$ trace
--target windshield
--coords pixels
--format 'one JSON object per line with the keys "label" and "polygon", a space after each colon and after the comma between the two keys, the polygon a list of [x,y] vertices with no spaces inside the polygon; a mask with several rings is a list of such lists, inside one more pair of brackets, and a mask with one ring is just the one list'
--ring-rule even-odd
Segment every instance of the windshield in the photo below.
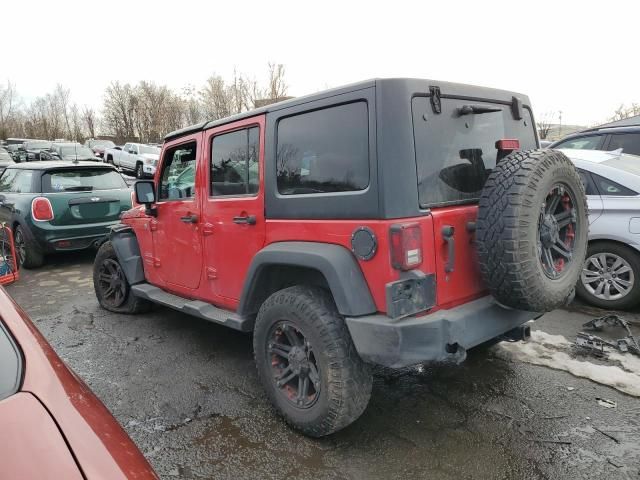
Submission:
{"label": "windshield", "polygon": [[67,169],[45,173],[42,178],[42,191],[46,193],[69,191],[80,191],[107,190],[128,188],[125,181],[119,173],[111,169],[103,168],[81,168],[77,169]]}
{"label": "windshield", "polygon": [[63,147],[60,147],[60,153],[62,157],[72,156],[76,156],[82,158],[90,158],[94,156],[94,154],[88,147],[80,146],[75,147],[73,146],[67,146]]}
{"label": "windshield", "polygon": [[25,142],[24,145],[25,149],[29,150],[32,149],[46,149],[50,147],[51,146],[51,142],[41,141],[36,141],[34,142]]}
{"label": "windshield", "polygon": [[159,155],[160,153],[160,148],[156,147],[143,145],[139,145],[139,153],[142,154],[152,154]]}
{"label": "windshield", "polygon": [[412,103],[415,149],[418,178],[419,202],[421,208],[476,201],[491,171],[495,166],[498,154],[496,142],[502,139],[519,139],[520,150],[536,149],[535,131],[530,112],[526,107],[522,109],[523,120],[514,120],[511,110],[511,106],[486,102],[441,98],[442,114],[433,114],[429,97],[414,97]]}

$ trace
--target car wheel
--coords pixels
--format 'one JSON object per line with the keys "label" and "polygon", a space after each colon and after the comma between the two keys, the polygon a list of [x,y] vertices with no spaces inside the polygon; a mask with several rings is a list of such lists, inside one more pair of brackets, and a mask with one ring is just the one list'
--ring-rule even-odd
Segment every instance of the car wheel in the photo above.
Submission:
{"label": "car wheel", "polygon": [[135,175],[137,179],[142,179],[144,175],[142,163],[138,163],[136,166],[135,171]]}
{"label": "car wheel", "polygon": [[372,378],[369,366],[363,362],[356,351],[345,323],[339,314],[330,295],[322,289],[298,286],[281,290],[271,295],[260,308],[254,330],[254,355],[260,379],[272,404],[288,423],[305,434],[314,437],[328,435],[345,427],[360,417],[367,405],[371,394]]}
{"label": "car wheel", "polygon": [[124,313],[128,314],[141,313],[147,311],[151,308],[152,303],[131,294],[131,289],[111,242],[107,241],[99,248],[94,261],[93,272],[94,290],[100,306],[109,311],[117,313]]}
{"label": "car wheel", "polygon": [[563,153],[552,150],[533,150],[512,153],[500,161],[489,175],[480,197],[476,235],[480,268],[484,279],[492,294],[503,305],[533,312],[546,312],[564,305],[571,299],[581,273],[587,247],[588,225],[586,199],[584,187],[572,162]]}
{"label": "car wheel", "polygon": [[29,269],[37,268],[43,265],[44,261],[44,256],[42,252],[27,239],[23,227],[18,225],[14,231],[14,244],[18,261],[19,267]]}
{"label": "car wheel", "polygon": [[587,256],[577,288],[577,294],[585,301],[599,307],[609,309],[630,309],[640,303],[640,254],[631,248],[614,242],[596,242],[589,246]]}

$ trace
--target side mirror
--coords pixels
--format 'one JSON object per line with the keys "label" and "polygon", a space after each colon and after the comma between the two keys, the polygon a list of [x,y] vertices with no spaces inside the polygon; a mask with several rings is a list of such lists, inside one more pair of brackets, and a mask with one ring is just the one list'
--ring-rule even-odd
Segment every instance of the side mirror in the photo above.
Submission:
{"label": "side mirror", "polygon": [[137,203],[145,205],[145,212],[149,215],[156,216],[156,210],[152,208],[152,204],[154,204],[156,200],[155,195],[155,186],[153,181],[146,180],[137,181],[134,185],[135,197]]}
{"label": "side mirror", "polygon": [[118,146],[114,147],[115,150],[122,150],[122,147]]}

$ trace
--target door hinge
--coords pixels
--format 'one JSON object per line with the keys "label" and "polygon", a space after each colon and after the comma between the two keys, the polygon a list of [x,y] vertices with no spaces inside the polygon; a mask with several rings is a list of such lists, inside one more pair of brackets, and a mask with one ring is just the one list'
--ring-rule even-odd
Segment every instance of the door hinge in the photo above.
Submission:
{"label": "door hinge", "polygon": [[217,279],[217,271],[215,268],[211,267],[207,267],[206,270],[207,278],[210,279]]}
{"label": "door hinge", "polygon": [[150,231],[157,231],[158,226],[158,222],[155,220],[150,220],[149,225]]}
{"label": "door hinge", "polygon": [[430,94],[430,100],[433,112],[436,114],[440,114],[442,110],[441,107],[441,96],[440,87],[436,86],[429,86]]}
{"label": "door hinge", "polygon": [[207,236],[213,234],[214,232],[214,225],[210,223],[204,223],[201,228],[203,236]]}

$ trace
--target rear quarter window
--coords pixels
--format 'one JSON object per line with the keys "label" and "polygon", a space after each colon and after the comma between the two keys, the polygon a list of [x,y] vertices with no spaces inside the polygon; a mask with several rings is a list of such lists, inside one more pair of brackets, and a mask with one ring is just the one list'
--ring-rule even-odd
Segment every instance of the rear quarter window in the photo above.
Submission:
{"label": "rear quarter window", "polygon": [[49,171],[43,174],[42,179],[42,191],[45,193],[50,193],[70,191],[82,191],[105,190],[128,188],[121,174],[114,170],[102,168],[87,168],[83,169],[68,169],[53,171]]}
{"label": "rear quarter window", "polygon": [[313,194],[365,190],[369,184],[369,147],[368,110],[366,101],[355,102],[303,113],[281,119],[278,123],[277,132],[277,162],[276,167],[278,192],[282,195]]}

